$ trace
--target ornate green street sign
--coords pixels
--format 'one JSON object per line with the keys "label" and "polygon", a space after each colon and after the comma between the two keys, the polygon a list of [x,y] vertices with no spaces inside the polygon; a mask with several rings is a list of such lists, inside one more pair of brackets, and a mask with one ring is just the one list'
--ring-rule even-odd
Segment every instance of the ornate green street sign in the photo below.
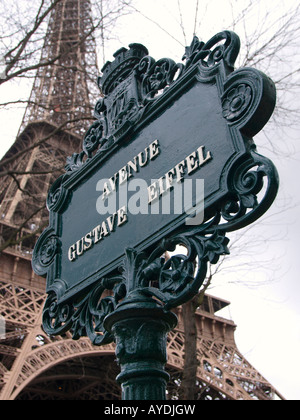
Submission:
{"label": "ornate green street sign", "polygon": [[[95,109],[96,122],[91,126],[83,141],[83,151],[68,158],[65,173],[51,187],[47,202],[50,215],[49,226],[40,237],[33,254],[33,266],[36,273],[47,278],[47,298],[43,321],[45,331],[53,336],[71,330],[75,340],[87,334],[95,345],[103,345],[115,340],[117,344],[116,353],[122,369],[119,380],[122,384],[124,399],[164,399],[167,376],[164,370],[166,359],[165,341],[168,331],[176,325],[176,317],[169,310],[190,300],[199,290],[205,278],[208,262],[216,264],[220,256],[228,253],[226,233],[245,227],[263,215],[275,199],[278,188],[278,175],[271,161],[257,153],[253,138],[267,123],[275,107],[276,93],[274,83],[261,72],[250,68],[234,70],[234,64],[239,52],[240,42],[236,34],[226,31],[217,35],[205,44],[195,37],[191,46],[185,49],[184,64],[177,64],[171,59],[154,60],[143,45],[133,44],[116,52],[114,61],[106,63],[99,81],[104,97],[99,100]],[[175,251],[177,244],[187,247],[187,255],[173,255],[168,261],[162,257],[166,251]]]}

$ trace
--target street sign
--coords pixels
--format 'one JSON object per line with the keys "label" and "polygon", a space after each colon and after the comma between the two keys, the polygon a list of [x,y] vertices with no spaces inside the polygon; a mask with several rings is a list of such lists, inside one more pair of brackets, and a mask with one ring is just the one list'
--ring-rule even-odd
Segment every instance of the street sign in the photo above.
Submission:
{"label": "street sign", "polygon": [[[226,233],[243,227],[255,221],[269,208],[276,196],[278,185],[277,172],[271,161],[257,153],[252,139],[267,123],[275,107],[276,93],[274,83],[261,72],[250,68],[234,69],[234,64],[239,52],[240,42],[236,34],[226,31],[217,35],[205,44],[195,37],[191,46],[185,49],[184,63],[177,64],[171,59],[155,60],[149,56],[146,48],[139,44],[133,44],[116,52],[113,62],[108,62],[103,69],[99,84],[104,95],[98,102],[95,109],[96,120],[84,138],[82,152],[68,158],[65,173],[51,187],[47,202],[50,215],[49,226],[40,237],[33,254],[33,267],[36,273],[47,278],[47,291],[49,295],[44,312],[44,328],[50,334],[60,334],[72,328],[75,339],[88,334],[95,345],[112,341],[112,334],[103,325],[104,319],[135,291],[148,297],[155,297],[167,310],[187,301],[197,293],[204,279],[208,262],[216,263],[221,255],[228,253]],[[162,257],[165,251],[174,250],[178,244],[185,245],[188,251],[187,256],[177,255],[166,261]],[[115,296],[101,298],[106,289]],[[195,271],[195,261],[198,256],[198,267]]]}

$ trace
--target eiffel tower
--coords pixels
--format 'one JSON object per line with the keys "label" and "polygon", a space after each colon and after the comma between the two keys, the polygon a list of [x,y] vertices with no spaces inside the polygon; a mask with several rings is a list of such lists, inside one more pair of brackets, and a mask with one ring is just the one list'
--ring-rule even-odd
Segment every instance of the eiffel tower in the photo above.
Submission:
{"label": "eiffel tower", "polygon": [[[5,335],[0,336],[0,400],[120,400],[120,389],[115,380],[119,369],[115,361],[113,343],[100,348],[93,346],[87,338],[74,342],[69,333],[62,337],[47,337],[41,326],[42,309],[45,298],[45,280],[34,274],[31,268],[31,259],[33,248],[39,233],[47,221],[48,213],[44,206],[49,186],[57,177],[64,165],[66,157],[80,149],[82,136],[91,117],[92,101],[90,95],[93,91],[92,80],[96,81],[95,42],[92,35],[90,0],[61,0],[51,14],[41,57],[44,62],[59,57],[55,65],[41,67],[37,73],[28,106],[15,143],[6,154],[0,164],[2,170],[9,170],[12,164],[18,174],[14,177],[8,175],[1,179],[0,196],[0,244],[9,244],[0,255],[0,312],[2,325],[5,321]],[[216,314],[230,303],[224,300],[206,294],[203,304],[197,311],[198,346],[197,399],[202,400],[263,400],[284,399],[276,389],[245,359],[236,346],[234,335],[235,323]],[[171,376],[168,391],[168,399],[177,399],[184,365],[184,330],[180,308],[177,312],[179,319],[178,327],[168,337],[168,370]]]}

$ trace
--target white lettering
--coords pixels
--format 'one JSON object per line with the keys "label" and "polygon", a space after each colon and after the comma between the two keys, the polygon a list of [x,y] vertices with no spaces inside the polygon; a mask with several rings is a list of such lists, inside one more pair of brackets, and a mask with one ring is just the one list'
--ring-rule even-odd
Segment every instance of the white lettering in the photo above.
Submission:
{"label": "white lettering", "polygon": [[137,173],[138,171],[138,169],[137,156],[133,158],[134,162],[133,161],[129,161],[128,164],[128,178],[129,178],[133,176],[133,172],[132,174],[131,170]]}
{"label": "white lettering", "polygon": [[101,241],[115,231],[116,227],[119,227],[125,224],[128,220],[127,211],[127,207],[125,206],[121,208],[111,216],[110,216],[104,221],[90,232],[83,237],[69,248],[68,253],[68,258],[70,262],[75,261],[78,257],[82,256],[85,252],[92,248],[93,245]]}
{"label": "white lettering", "polygon": [[126,206],[125,206],[118,210],[118,221],[117,226],[119,227],[121,226],[128,221],[127,210]]}
{"label": "white lettering", "polygon": [[[204,179],[188,179],[183,183],[185,176],[190,175],[213,159],[211,151],[205,151],[205,145],[201,146],[158,179],[152,180],[150,187],[144,179],[128,180],[149,162],[155,159],[160,153],[159,141],[155,140],[145,149],[131,160],[110,178],[98,181],[96,191],[102,191],[102,195],[96,201],[97,212],[102,215],[106,214],[110,215],[97,226],[68,248],[68,260],[73,262],[96,244],[104,239],[128,221],[128,212],[135,215],[140,214],[149,214],[149,207],[151,203],[151,214],[168,214],[172,213],[180,215],[185,213],[187,215],[186,224],[192,226],[203,223],[204,207]],[[136,193],[131,195],[128,202],[128,191]],[[196,192],[193,191],[193,184],[196,180]],[[184,195],[183,197],[182,185],[184,185]],[[171,206],[171,196],[174,201]],[[117,210],[117,198],[119,210]]]}
{"label": "white lettering", "polygon": [[[117,191],[117,185],[121,186],[127,183],[130,178],[134,176],[134,172],[135,173],[139,172],[139,168],[145,167],[149,161],[154,160],[160,153],[159,145],[159,141],[156,140],[150,144],[144,151],[140,153],[131,160],[112,177],[106,180],[99,181],[96,187],[96,191],[103,191],[101,198],[104,202],[113,193]],[[98,210],[98,208],[101,209],[101,204],[98,200],[97,204],[97,210],[101,214],[106,214]]]}
{"label": "white lettering", "polygon": [[151,405],[148,411],[148,416],[150,414],[154,414],[155,416],[156,412],[156,411],[153,405]]}
{"label": "white lettering", "polygon": [[93,244],[92,241],[92,232],[89,232],[86,236],[85,234],[84,247],[84,251],[86,251],[91,248]]}
{"label": "white lettering", "polygon": [[[148,149],[145,149],[145,151],[138,154],[140,155],[138,155],[139,163],[140,167],[145,167],[148,162]],[[145,153],[145,158],[143,161],[143,153]]]}
{"label": "white lettering", "polygon": [[128,177],[127,170],[127,166],[123,167],[119,172],[119,185],[121,185],[125,183],[126,182],[127,182]]}
{"label": "white lettering", "polygon": [[117,213],[114,213],[113,215],[107,218],[107,222],[110,232],[113,232],[114,228],[115,216],[116,218]]}
{"label": "white lettering", "polygon": [[68,257],[71,262],[75,260],[76,258],[76,249],[75,245],[72,245],[69,249],[68,253]]}
{"label": "white lettering", "polygon": [[156,140],[149,146],[150,152],[150,160],[152,160],[157,156],[158,156],[160,152],[159,148],[159,144],[158,140]]}
{"label": "white lettering", "polygon": [[153,184],[148,187],[148,203],[150,204],[156,200],[159,196],[157,186],[157,182],[154,182]]}
{"label": "white lettering", "polygon": [[194,152],[186,158],[188,173],[188,175],[192,174],[198,167],[198,162],[196,160],[196,152]]}
{"label": "white lettering", "polygon": [[109,234],[106,223],[105,221],[103,222],[102,223],[100,231],[100,241],[103,237],[103,236],[105,237],[109,235]]}
{"label": "white lettering", "polygon": [[175,166],[175,169],[177,177],[177,182],[179,182],[183,179],[184,175],[184,171],[185,161],[183,161],[181,162]]}
{"label": "white lettering", "polygon": [[130,416],[133,418],[135,418],[138,412],[139,408],[137,407],[127,406],[129,407],[123,406],[120,407],[115,404],[111,404],[110,406],[105,407],[104,412],[105,415],[121,415]]}
{"label": "white lettering", "polygon": [[83,255],[84,250],[83,241],[84,243],[84,238],[82,238],[82,239],[76,242],[76,252],[77,256],[79,256]]}
{"label": "white lettering", "polygon": [[[109,196],[111,194],[111,190],[110,190],[107,182],[105,182],[103,188],[103,192],[102,199],[105,200],[105,198]],[[101,190],[97,184],[96,190],[99,191]]]}
{"label": "white lettering", "polygon": [[117,173],[114,175],[115,176],[109,179],[112,190],[112,191],[116,191],[116,185],[117,177],[118,173]]}
{"label": "white lettering", "polygon": [[174,182],[175,169],[171,169],[170,171],[166,173],[165,177],[166,181],[166,189],[168,190],[172,188],[173,180]]}
{"label": "white lettering", "polygon": [[197,151],[199,160],[199,166],[203,166],[204,164],[212,159],[212,156],[210,151],[207,152],[207,156],[205,158],[204,156],[204,152],[205,146],[201,146]]}
{"label": "white lettering", "polygon": [[94,228],[92,232],[94,235],[94,239],[95,237],[94,242],[95,244],[99,242],[100,240],[100,231],[101,227],[99,224],[95,229]]}

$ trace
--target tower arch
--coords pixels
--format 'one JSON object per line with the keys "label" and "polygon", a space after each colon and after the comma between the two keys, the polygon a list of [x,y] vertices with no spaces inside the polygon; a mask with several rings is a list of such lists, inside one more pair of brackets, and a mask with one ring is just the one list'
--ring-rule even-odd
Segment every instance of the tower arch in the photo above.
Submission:
{"label": "tower arch", "polygon": [[[82,399],[87,399],[121,400],[120,386],[116,383],[116,377],[120,371],[115,359],[115,347],[114,343],[100,347],[93,346],[88,338],[83,338],[77,341],[72,340],[71,336],[61,337],[47,343],[42,343],[45,338],[40,329],[40,334],[35,334],[35,338],[41,340],[41,345],[37,347],[33,345],[31,350],[19,368],[14,388],[7,399],[14,400],[24,400],[28,399],[39,400],[63,399],[67,400]],[[251,365],[239,352],[234,341],[230,342],[229,337],[213,336],[210,324],[222,321],[223,332],[225,319],[215,316],[212,320],[206,312],[200,309],[197,313],[198,320],[206,324],[205,330],[197,340],[197,358],[198,362],[197,379],[195,390],[195,399],[204,400],[259,400],[284,399]],[[180,386],[184,365],[184,332],[181,326],[179,310],[179,326],[169,334],[167,344],[168,361],[165,369],[170,375],[167,393],[167,398],[176,400],[180,398]],[[233,322],[227,320],[229,335],[231,335],[230,326],[235,327]]]}
{"label": "tower arch", "polygon": [[[23,365],[20,370],[14,389],[9,399],[14,400],[23,399],[31,393],[28,391],[23,391],[32,384],[45,383],[45,381],[58,381],[67,378],[74,381],[81,377],[85,379],[85,383],[92,378],[95,382],[100,381],[104,387],[106,382],[103,380],[103,372],[101,369],[95,370],[95,368],[91,369],[87,361],[90,359],[104,359],[109,356],[114,361],[114,344],[107,345],[102,348],[98,348],[92,345],[88,339],[82,339],[78,341],[74,341],[70,338],[64,339],[44,345],[30,352],[24,361]],[[81,365],[83,374],[74,370],[76,366],[75,362],[72,369],[72,362],[79,360],[79,365]],[[45,399],[50,396],[45,387],[45,393],[41,392],[41,388],[39,388],[41,394],[40,398]],[[73,398],[70,392],[68,399]],[[99,364],[95,363],[95,367],[98,366]],[[104,367],[108,364],[104,362]],[[111,378],[113,384],[114,378]],[[19,397],[23,394],[23,397]]]}

